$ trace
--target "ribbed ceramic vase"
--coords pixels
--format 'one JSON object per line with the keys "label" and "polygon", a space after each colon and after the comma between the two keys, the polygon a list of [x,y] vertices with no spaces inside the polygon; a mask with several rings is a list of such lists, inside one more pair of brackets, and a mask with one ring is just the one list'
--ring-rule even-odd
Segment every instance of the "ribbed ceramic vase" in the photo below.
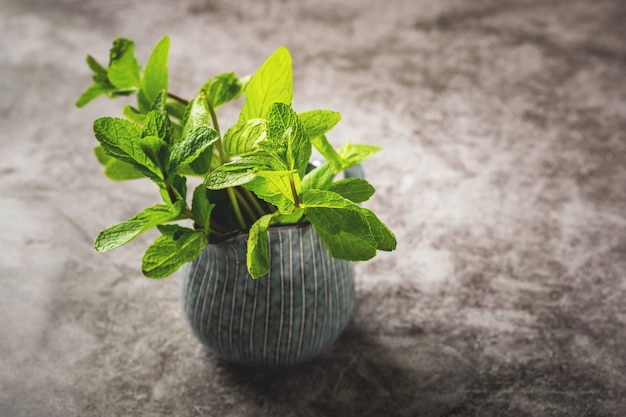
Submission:
{"label": "ribbed ceramic vase", "polygon": [[184,312],[195,334],[216,355],[227,362],[258,367],[283,367],[305,361],[322,352],[334,342],[349,321],[354,304],[354,266],[349,262],[332,258],[309,224],[271,227],[269,231],[270,274],[254,280],[247,272],[246,264],[247,234],[241,234],[217,243],[209,244],[198,258],[183,269],[181,293]]}

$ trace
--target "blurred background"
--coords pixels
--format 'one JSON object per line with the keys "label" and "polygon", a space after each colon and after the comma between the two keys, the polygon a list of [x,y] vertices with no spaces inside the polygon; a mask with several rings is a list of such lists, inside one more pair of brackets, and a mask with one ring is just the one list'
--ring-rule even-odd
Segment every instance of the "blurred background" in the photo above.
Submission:
{"label": "blurred background", "polygon": [[[626,416],[626,24],[626,3],[619,0],[578,1],[406,0],[227,1],[223,0],[144,1],[0,0],[0,416],[19,416],[609,416]],[[145,63],[152,48],[163,35],[170,35],[170,91],[192,98],[205,80],[222,72],[253,73],[279,45],[289,48],[294,59],[295,110],[331,109],[344,116],[328,137],[335,146],[349,141],[380,146],[385,149],[366,163],[365,172],[378,191],[368,204],[397,235],[398,249],[357,266],[357,305],[351,324],[330,352],[304,366],[278,373],[237,369],[218,362],[194,338],[180,313],[177,276],[158,281],[141,276],[141,256],[154,235],[143,236],[122,249],[99,255],[90,247],[98,231],[158,202],[159,196],[148,181],[114,183],[105,179],[93,155],[92,121],[101,116],[120,116],[124,101],[101,98],[78,110],[73,103],[92,80],[84,59],[87,52],[106,64],[111,43],[117,37],[134,38],[140,63]],[[237,118],[237,105],[220,110],[224,128]]]}

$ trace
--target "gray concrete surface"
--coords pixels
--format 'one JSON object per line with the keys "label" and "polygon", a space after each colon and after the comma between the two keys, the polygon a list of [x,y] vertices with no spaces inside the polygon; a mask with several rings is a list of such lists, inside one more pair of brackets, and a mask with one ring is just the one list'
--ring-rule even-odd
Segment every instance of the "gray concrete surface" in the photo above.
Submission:
{"label": "gray concrete surface", "polygon": [[[626,407],[626,4],[622,1],[454,0],[318,1],[152,1],[0,0],[0,416],[625,416]],[[153,282],[140,276],[140,257],[151,235],[109,254],[95,254],[90,245],[99,230],[157,201],[152,185],[144,182],[117,184],[106,181],[92,156],[91,120],[102,115],[120,115],[121,103],[99,100],[80,111],[72,103],[90,81],[83,57],[89,52],[104,60],[111,42],[117,35],[134,38],[143,62],[157,39],[171,35],[171,90],[190,97],[207,77],[232,69],[242,74],[255,70],[277,46],[286,45],[294,56],[297,111],[328,107],[344,114],[331,140],[378,144],[386,149],[365,167],[378,192],[368,204],[398,233],[399,250],[358,266],[358,305],[348,330],[329,353],[301,367],[278,373],[232,368],[216,361],[193,337],[179,311],[176,278]]]}

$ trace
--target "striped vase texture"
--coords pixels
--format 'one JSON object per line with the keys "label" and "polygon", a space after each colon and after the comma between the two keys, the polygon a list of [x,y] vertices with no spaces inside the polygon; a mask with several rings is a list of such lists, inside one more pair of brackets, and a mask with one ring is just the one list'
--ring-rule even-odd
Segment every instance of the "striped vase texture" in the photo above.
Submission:
{"label": "striped vase texture", "polygon": [[354,304],[354,267],[352,263],[331,257],[309,223],[272,227],[268,231],[270,259],[270,274],[255,280],[248,274],[246,266],[247,234],[241,234],[218,243],[209,244],[198,258],[184,267],[181,284],[183,310],[195,334],[215,355],[228,362],[258,367],[282,367],[305,361],[320,353],[333,343],[348,323]]}

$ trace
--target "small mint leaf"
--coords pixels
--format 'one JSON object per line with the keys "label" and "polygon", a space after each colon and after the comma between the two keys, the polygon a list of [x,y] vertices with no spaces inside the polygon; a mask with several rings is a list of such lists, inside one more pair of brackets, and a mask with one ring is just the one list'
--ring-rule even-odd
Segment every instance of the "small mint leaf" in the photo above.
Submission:
{"label": "small mint leaf", "polygon": [[208,196],[208,191],[205,185],[201,184],[194,189],[192,204],[192,210],[193,216],[198,226],[206,231],[210,230],[210,218],[212,210],[216,205],[210,203]]}
{"label": "small mint leaf", "polygon": [[220,138],[218,132],[207,126],[200,126],[186,135],[181,141],[172,147],[170,162],[170,169],[173,171],[182,164],[187,164],[191,163],[202,155],[202,153],[210,147]]}
{"label": "small mint leaf", "polygon": [[227,154],[231,156],[238,156],[253,152],[257,149],[257,143],[265,138],[266,134],[266,121],[263,119],[251,119],[241,124],[235,125],[229,129],[224,136],[224,149]]}
{"label": "small mint leaf", "polygon": [[109,81],[118,89],[124,90],[137,88],[140,84],[140,68],[134,54],[134,43],[131,39],[119,38],[114,41],[113,46],[110,51],[110,61],[107,73]]}
{"label": "small mint leaf", "polygon": [[328,110],[315,110],[297,114],[297,115],[309,137],[312,138],[325,134],[335,126],[341,119],[340,113],[335,112]]}
{"label": "small mint leaf", "polygon": [[243,90],[243,84],[235,74],[233,71],[229,73],[222,74],[208,80],[200,90],[205,92],[207,99],[215,110],[222,105],[239,97]]}
{"label": "small mint leaf", "polygon": [[355,203],[360,203],[366,201],[374,194],[375,190],[373,186],[370,183],[363,179],[357,178],[346,178],[333,183],[328,189]]}
{"label": "small mint leaf", "polygon": [[[167,63],[170,44],[169,38],[166,36],[161,39],[153,49],[146,65],[143,73],[141,90],[145,99],[144,103],[148,103],[152,104],[158,96],[160,91],[168,91],[168,63]],[[143,108],[140,101],[140,108],[143,112],[147,112],[150,108]]]}
{"label": "small mint leaf", "polygon": [[250,229],[247,244],[247,266],[249,274],[256,279],[269,273],[270,265],[268,243],[268,235],[267,231],[272,219],[272,214],[267,214],[258,219],[252,226]]}

